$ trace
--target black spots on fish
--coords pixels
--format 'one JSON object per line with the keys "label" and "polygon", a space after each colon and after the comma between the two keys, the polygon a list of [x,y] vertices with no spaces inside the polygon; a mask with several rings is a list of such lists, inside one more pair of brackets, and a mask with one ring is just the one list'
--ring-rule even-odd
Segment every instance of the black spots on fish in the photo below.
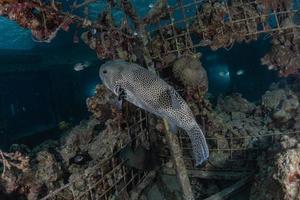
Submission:
{"label": "black spots on fish", "polygon": [[182,101],[179,95],[174,89],[170,88],[161,92],[159,98],[158,97],[158,102],[161,106],[161,108],[168,109],[172,109],[179,110],[181,109],[184,102]]}
{"label": "black spots on fish", "polygon": [[172,107],[172,97],[170,95],[168,90],[163,91],[161,92],[157,102],[158,106],[159,107],[165,109],[171,109]]}
{"label": "black spots on fish", "polygon": [[177,109],[177,110],[181,109],[184,103],[182,99],[179,95],[174,89],[170,88],[169,90],[168,88],[168,92],[170,96],[171,100],[171,105],[173,109]]}
{"label": "black spots on fish", "polygon": [[196,161],[196,166],[200,165],[209,158],[209,150],[206,141],[205,137],[200,127],[196,126],[191,129],[187,131],[188,134],[191,141],[194,155],[194,157]]}
{"label": "black spots on fish", "polygon": [[139,87],[147,88],[152,85],[155,80],[151,75],[150,72],[146,71],[142,69],[132,70],[133,76],[133,81],[137,84],[138,84]]}
{"label": "black spots on fish", "polygon": [[122,82],[119,87],[121,87],[124,91],[126,94],[126,91],[131,91],[129,92],[135,93],[136,89],[136,86],[130,82],[125,80],[125,81]]}

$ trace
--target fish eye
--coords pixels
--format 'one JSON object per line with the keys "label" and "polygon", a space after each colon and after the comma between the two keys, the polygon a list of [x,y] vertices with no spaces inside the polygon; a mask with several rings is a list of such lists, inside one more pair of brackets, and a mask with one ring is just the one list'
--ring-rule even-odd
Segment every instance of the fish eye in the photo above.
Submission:
{"label": "fish eye", "polygon": [[107,70],[103,70],[103,74],[106,74],[107,72]]}

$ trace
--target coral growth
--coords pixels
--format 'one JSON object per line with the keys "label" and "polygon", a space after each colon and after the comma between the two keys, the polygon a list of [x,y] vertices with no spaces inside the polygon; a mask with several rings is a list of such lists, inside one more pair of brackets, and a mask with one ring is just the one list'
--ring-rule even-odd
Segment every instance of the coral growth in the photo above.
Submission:
{"label": "coral growth", "polygon": [[202,92],[200,93],[205,93],[207,91],[208,87],[207,73],[201,64],[198,57],[195,57],[187,55],[183,56],[175,61],[173,68],[173,72],[175,77],[176,78],[183,83],[183,84],[186,88],[190,87],[191,88],[198,88]]}
{"label": "coral growth", "polygon": [[263,8],[265,12],[269,12],[270,8],[271,9],[274,11],[283,11],[287,10],[291,7],[292,3],[292,0],[256,0],[257,3],[263,5]]}
{"label": "coral growth", "polygon": [[28,157],[23,155],[19,152],[7,153],[0,151],[0,157],[3,167],[2,178],[4,178],[5,177],[7,172],[12,169],[20,170],[22,172],[26,172],[29,167],[29,159]]}
{"label": "coral growth", "polygon": [[299,75],[300,69],[300,50],[299,52],[300,39],[291,34],[283,34],[273,38],[272,43],[272,48],[270,52],[264,57],[262,59],[262,64],[267,65],[270,70],[276,70],[281,76],[286,77],[292,74],[294,74]]}
{"label": "coral growth", "polygon": [[[0,184],[1,188],[5,188],[4,192],[10,195],[16,195],[19,197],[26,197],[30,200],[34,200],[39,199],[51,191],[64,186],[65,181],[74,184],[69,189],[65,189],[62,195],[70,198],[75,195],[81,195],[93,185],[99,175],[94,171],[101,170],[102,165],[97,166],[96,164],[108,159],[122,147],[129,142],[129,135],[125,132],[120,132],[116,125],[110,120],[106,121],[107,128],[102,131],[98,129],[99,123],[96,119],[92,119],[73,128],[69,134],[61,141],[61,145],[57,144],[54,148],[44,148],[36,147],[39,149],[43,149],[30,157],[21,154],[17,152],[13,153],[5,153],[1,152],[1,161],[4,167],[2,177]],[[115,173],[108,178],[108,183],[113,183],[116,179],[121,180],[121,168],[115,169]],[[85,159],[85,163],[72,162],[72,158],[84,155],[89,155],[90,159]],[[96,188],[101,196],[101,192],[105,191],[110,185],[106,186],[102,185]],[[109,162],[106,167],[107,171],[111,170]],[[116,165],[118,161],[116,159],[113,165]],[[36,152],[34,149],[32,152]]]}
{"label": "coral growth", "polygon": [[56,36],[57,32],[61,29],[67,31],[71,23],[73,23],[73,17],[63,14],[57,10],[57,9],[50,5],[46,5],[42,4],[37,1],[2,1],[0,4],[0,15],[5,16],[12,20],[16,21],[20,26],[30,29],[32,33],[36,40],[45,42],[49,42]]}
{"label": "coral growth", "polygon": [[169,13],[171,10],[168,5],[168,4],[167,0],[160,0],[156,2],[148,13],[143,19],[143,23],[145,24],[149,24],[157,22],[161,19],[164,18],[169,15]]}
{"label": "coral growth", "polygon": [[[171,62],[175,60],[176,56],[172,53],[178,52],[176,53],[184,54],[189,49],[186,47],[190,47],[192,46],[192,42],[186,34],[186,33],[177,28],[173,28],[169,26],[163,28],[156,34],[155,35],[147,45],[149,49],[152,58],[156,61],[156,60],[160,62],[159,66],[160,65],[164,65]],[[178,35],[184,35],[184,37],[181,37],[175,38],[173,37]]]}
{"label": "coral growth", "polygon": [[[291,132],[299,128],[300,123],[299,92],[286,88],[275,87],[262,96],[262,101],[256,104],[249,102],[240,95],[236,94],[219,98],[215,108],[203,95],[208,89],[207,75],[197,56],[191,52],[195,50],[191,35],[196,33],[200,40],[200,46],[209,46],[214,50],[224,47],[228,49],[236,42],[248,42],[257,39],[259,24],[269,29],[268,17],[262,17],[262,13],[270,9],[278,11],[288,10],[291,1],[230,1],[230,5],[220,1],[202,1],[194,20],[189,20],[188,31],[179,29],[171,15],[173,11],[167,4],[166,0],[158,1],[144,18],[139,17],[130,1],[109,1],[111,7],[99,15],[97,21],[90,21],[61,11],[58,3],[51,0],[52,4],[35,1],[0,1],[0,14],[31,30],[34,37],[39,41],[50,42],[60,29],[67,30],[69,25],[76,22],[79,27],[86,30],[80,37],[96,53],[99,59],[119,59],[135,61],[148,65],[144,49],[148,47],[149,52],[157,68],[172,71],[167,67],[173,66],[174,81],[177,87],[185,87],[183,94],[188,100],[189,105],[206,135],[211,150],[209,163],[206,168],[241,168],[250,164],[261,154],[259,162],[260,172],[256,175],[251,199],[299,199],[300,172],[299,165],[299,136],[281,136],[286,132]],[[149,147],[150,139],[154,148],[161,151],[162,157],[168,158],[169,154],[164,136],[164,126],[160,120],[154,119],[132,109],[127,109],[126,123],[114,105],[117,101],[116,96],[98,84],[95,96],[86,100],[88,109],[94,117],[69,130],[69,126],[61,122],[60,127],[68,132],[60,142],[48,143],[29,152],[28,148],[14,147],[15,151],[8,153],[0,152],[0,161],[2,165],[2,178],[0,182],[0,192],[32,200],[61,193],[57,199],[101,199],[104,194],[106,199],[115,199],[118,194],[124,195],[124,199],[129,199],[126,189],[128,184],[131,189],[133,185],[125,181],[139,182],[133,177],[134,172],[145,169],[145,159],[148,149],[133,149],[140,144]],[[276,14],[280,27],[290,29],[273,38],[273,48],[262,60],[264,64],[279,71],[282,76],[299,73],[299,32],[290,30],[293,25],[288,16]],[[196,182],[193,187],[200,199],[220,190],[214,183],[206,187]],[[167,25],[150,35],[146,35],[145,27],[150,24],[154,24],[164,17],[170,18],[172,26]],[[181,134],[180,139],[188,168],[194,168],[188,138]],[[115,22],[110,11],[116,8],[121,9],[126,15],[119,26]],[[73,3],[72,9],[83,7],[94,0],[87,0],[80,4]],[[130,142],[132,148],[122,157],[122,148]],[[147,127],[146,134],[141,140],[132,138],[144,132],[142,127]],[[274,163],[266,158],[274,158],[274,153],[278,153]],[[147,41],[148,36],[153,36],[153,40]],[[152,135],[157,133],[161,140]],[[265,151],[259,154],[257,149]],[[134,162],[141,164],[137,168]],[[123,128],[120,123],[127,124]],[[78,36],[73,38],[78,42]],[[173,166],[167,161],[168,166]],[[130,171],[131,167],[136,170]],[[177,79],[182,85],[178,84]]]}
{"label": "coral growth", "polygon": [[296,114],[297,109],[299,106],[299,102],[298,98],[292,91],[287,88],[283,89],[274,89],[265,93],[262,98],[262,106],[269,112],[276,123],[285,123],[292,119],[293,119]]}
{"label": "coral growth", "polygon": [[[71,10],[69,12],[65,12],[61,3],[54,1],[48,1],[44,2],[39,0],[33,1],[0,1],[0,15],[16,21],[22,27],[30,29],[36,41],[43,42],[50,42],[56,35],[58,31],[62,29],[66,31],[69,29],[69,24],[76,23],[78,28],[89,29],[81,35],[82,40],[92,49],[95,50],[100,59],[106,58],[111,59],[120,59],[132,61],[136,61],[137,55],[142,53],[133,51],[138,51],[143,48],[138,47],[145,34],[145,26],[155,22],[161,18],[164,17],[169,8],[167,6],[167,1],[158,1],[145,17],[142,19],[139,18],[132,3],[128,1],[111,1],[110,5],[118,9],[122,9],[127,16],[122,21],[120,25],[116,24],[112,16],[112,9],[108,9],[102,12],[98,17],[97,21],[92,21],[87,18],[89,17],[83,18],[71,13],[73,11],[82,7],[87,7],[88,4],[95,2],[94,0],[88,0],[78,4],[75,2],[70,6]],[[130,26],[127,17],[131,18],[135,25],[135,27]],[[78,37],[75,33],[74,42],[78,43]]]}
{"label": "coral growth", "polygon": [[135,43],[133,32],[129,27],[128,23],[125,20],[122,24],[121,27],[117,27],[114,23],[110,12],[103,12],[99,18],[99,26],[97,24],[90,28],[90,31],[85,32],[81,35],[81,39],[92,49],[96,51],[98,58],[103,59],[103,58],[116,59],[120,59],[134,61],[137,59],[133,51]]}
{"label": "coral growth", "polygon": [[274,179],[279,182],[279,183],[284,194],[284,195],[283,199],[288,200],[299,200],[300,198],[300,146],[299,144],[296,148],[288,150],[287,152],[282,153],[279,155],[275,165],[276,166],[275,170]]}
{"label": "coral growth", "polygon": [[[93,187],[95,191],[95,198],[100,199],[109,187],[115,186],[118,187],[118,183],[125,184],[122,180],[124,173],[128,172],[122,170],[126,169],[120,165],[121,159],[117,156],[118,151],[131,141],[130,135],[127,134],[128,130],[119,126],[119,117],[116,121],[117,116],[113,111],[113,106],[111,105],[116,97],[102,86],[98,85],[95,96],[88,99],[87,102],[89,108],[96,118],[92,118],[82,122],[70,130],[61,138],[60,142],[47,142],[38,146],[31,151],[23,145],[13,145],[11,153],[0,152],[0,161],[3,167],[2,174],[2,178],[0,182],[0,191],[8,196],[20,198],[26,198],[30,200],[40,199],[46,197],[54,196],[59,192],[64,198],[87,197],[89,189]],[[99,179],[102,180],[102,184],[95,185]],[[112,190],[110,199],[115,195]],[[109,173],[113,168],[114,174]],[[17,151],[24,152],[22,154]]]}
{"label": "coral growth", "polygon": [[[220,97],[215,108],[206,100],[196,103],[194,102],[191,107],[195,115],[202,120],[203,129],[205,130],[207,139],[211,149],[210,162],[215,166],[220,167],[224,167],[228,166],[232,167],[230,161],[237,159],[242,161],[235,164],[235,167],[240,167],[246,164],[252,159],[257,159],[258,153],[257,149],[265,149],[271,146],[276,147],[273,141],[277,141],[277,147],[280,141],[284,147],[289,145],[280,139],[283,133],[293,133],[297,128],[297,121],[295,116],[298,116],[298,112],[299,106],[297,92],[285,87],[282,88],[279,84],[274,84],[268,92],[263,96],[262,101],[257,104],[249,102],[238,94],[234,94],[226,97]],[[190,160],[186,160],[186,166],[192,167]],[[184,147],[184,152],[187,157],[191,155]],[[235,149],[231,154],[226,150]],[[186,139],[182,139],[182,143],[186,143]],[[297,145],[297,140],[292,143]],[[247,156],[243,153],[247,152]],[[198,108],[193,110],[193,107]],[[185,138],[183,135],[181,138]]]}
{"label": "coral growth", "polygon": [[35,160],[37,164],[33,170],[35,170],[31,172],[35,174],[34,175],[36,179],[34,182],[36,185],[41,185],[38,187],[45,187],[49,190],[53,190],[55,189],[57,184],[63,179],[65,170],[63,168],[63,164],[54,156],[56,155],[47,151],[40,151],[36,156]]}
{"label": "coral growth", "polygon": [[[224,3],[217,1],[207,1],[202,5],[197,13],[197,17],[191,28],[193,32],[197,33],[200,37],[202,46],[210,46],[212,50],[216,50],[223,47],[228,48],[232,46],[235,41],[240,42],[244,41],[248,42],[252,40],[256,40],[257,36],[253,35],[252,37],[249,33],[253,32],[254,33],[257,31],[257,22],[254,20],[250,20],[246,23],[241,22],[239,23],[232,23],[230,20],[236,21],[244,19],[248,17],[253,18],[259,14],[255,7],[251,4],[240,5],[240,2],[233,1],[228,11],[228,9]],[[228,15],[231,13],[231,16]]]}
{"label": "coral growth", "polygon": [[[299,190],[300,192],[300,164],[299,166],[300,158],[300,152],[299,139],[298,141],[293,138],[286,136],[284,140],[283,140],[285,144],[282,148],[281,152],[276,155],[274,160],[268,160],[262,159],[259,163],[259,173],[256,175],[254,184],[252,186],[250,199],[263,200],[263,199],[286,200],[300,200]],[[269,156],[267,155],[262,155],[262,157]],[[295,145],[295,141],[298,143],[298,145]]]}
{"label": "coral growth", "polygon": [[105,121],[104,122],[108,119],[112,117],[112,107],[115,102],[116,104],[117,99],[116,95],[115,95],[107,89],[104,85],[99,85],[99,84],[96,86],[95,95],[91,97],[86,100],[87,107],[89,112],[91,112],[95,118],[101,121]]}

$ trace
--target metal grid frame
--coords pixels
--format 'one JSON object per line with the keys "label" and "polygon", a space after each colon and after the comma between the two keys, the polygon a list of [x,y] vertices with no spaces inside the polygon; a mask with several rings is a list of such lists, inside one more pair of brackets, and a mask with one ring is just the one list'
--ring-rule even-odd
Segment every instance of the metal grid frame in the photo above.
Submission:
{"label": "metal grid frame", "polygon": [[[163,20],[168,23],[163,24],[162,20],[154,25],[155,28],[148,32],[149,41],[153,41],[158,36],[163,42],[172,42],[171,48],[165,48],[162,53],[166,55],[170,53],[175,53],[179,55],[185,51],[196,52],[198,47],[209,46],[206,41],[210,39],[209,37],[211,30],[203,27],[201,34],[196,34],[191,25],[199,20],[198,12],[203,3],[203,0],[193,0],[189,3],[184,3],[183,0],[177,0],[177,4],[169,6],[168,12],[169,18]],[[147,176],[147,172],[139,172],[133,169],[129,169],[124,165],[124,161],[120,161],[116,156],[120,148],[117,152],[113,152],[110,158],[94,166],[94,174],[97,178],[96,182],[92,182],[88,190],[82,192],[76,196],[72,191],[73,182],[66,185],[44,197],[43,200],[48,199],[66,199],[61,196],[64,190],[69,190],[72,195],[71,199],[100,199],[107,200],[112,199],[112,195],[119,195],[124,191],[128,192],[136,186]],[[232,8],[237,7],[250,6],[257,7],[257,2],[254,0],[237,0],[240,4],[229,5],[229,1],[225,0],[224,5],[228,18],[223,20],[218,27],[213,31],[222,35],[226,29],[233,31],[233,27],[242,26],[244,27],[243,31],[235,33],[246,39],[256,38],[263,33],[281,33],[285,31],[291,31],[295,28],[300,28],[298,25],[290,26],[282,26],[282,17],[294,15],[298,11],[294,10],[279,11],[273,10],[269,13],[259,14],[256,16],[249,16],[243,8],[241,17],[236,17],[232,12]],[[263,148],[249,148],[245,146],[236,149],[232,148],[225,149],[220,147],[218,138],[207,138],[210,149],[210,151],[218,151],[229,152],[228,162],[232,164],[225,168],[215,168],[209,164],[207,167],[200,170],[244,171],[251,171],[257,160],[258,153]],[[148,116],[139,109],[136,109],[127,123],[128,133],[133,139],[122,147],[133,144],[136,146],[140,145],[144,142],[149,143]],[[183,151],[183,155],[189,169],[194,169],[189,138],[181,131],[178,136],[180,146]],[[284,134],[294,135],[300,133],[300,130],[295,132],[263,135],[253,137],[251,136],[238,137],[233,134],[226,138],[229,146],[232,146],[239,141],[244,141],[256,138],[268,138],[272,141]],[[170,154],[160,153],[161,159],[164,163],[170,160]],[[197,9],[195,15],[191,16],[185,11],[191,7]],[[225,48],[232,46],[236,40],[232,35],[229,42]],[[183,19],[175,20],[174,15],[179,12]],[[267,19],[274,18],[276,23],[273,27]],[[153,61],[162,61],[161,57],[152,56]],[[244,166],[234,164],[242,161]],[[108,181],[108,177],[113,177],[113,182]],[[212,0],[205,1],[209,3],[218,2]],[[178,27],[183,24],[183,31]],[[249,153],[253,154],[252,160],[249,156]],[[160,140],[165,136],[160,135]],[[120,187],[120,182],[125,183]],[[255,23],[255,28],[251,27]],[[258,27],[261,23],[261,28]],[[99,196],[95,197],[96,193]]]}
{"label": "metal grid frame", "polygon": [[[130,141],[122,146],[121,148],[114,151],[110,157],[104,160],[100,163],[93,166],[92,174],[85,174],[77,178],[71,182],[50,193],[46,196],[42,198],[42,200],[51,199],[68,199],[85,200],[89,199],[106,200],[114,199],[113,197],[121,194],[125,191],[127,194],[145,178],[148,174],[148,172],[143,172],[134,169],[130,169],[125,165],[125,161],[120,160],[117,155],[121,149],[129,145],[133,145],[133,148],[137,148],[138,146],[149,142],[149,132],[147,127],[148,121],[148,117],[146,113],[140,109],[131,109],[130,118],[127,122],[127,127],[128,133],[131,137]],[[85,179],[87,182],[88,189],[82,191],[78,194],[74,194],[73,187],[80,178]],[[63,196],[64,194],[68,194],[68,196]],[[92,181],[90,177],[94,179]],[[69,191],[65,193],[67,189]]]}
{"label": "metal grid frame", "polygon": [[[150,42],[159,39],[162,47],[160,55],[155,55],[150,47],[150,52],[154,61],[160,63],[164,63],[164,56],[171,54],[175,54],[179,56],[185,53],[197,53],[198,47],[203,47],[210,46],[209,40],[216,35],[210,36],[211,32],[224,35],[226,31],[230,33],[235,32],[229,35],[229,43],[221,47],[229,50],[233,46],[235,42],[247,42],[258,39],[262,34],[266,38],[278,34],[293,34],[295,30],[300,28],[300,22],[295,22],[293,17],[300,12],[299,10],[292,9],[280,10],[269,9],[268,12],[258,10],[261,4],[256,0],[192,0],[188,2],[183,0],[177,0],[175,5],[169,4],[168,17],[158,21],[155,25],[148,28],[148,37]],[[261,151],[272,147],[255,147],[241,146],[235,149],[236,144],[240,143],[245,144],[247,140],[254,140],[258,141],[268,139],[273,142],[278,142],[278,137],[285,135],[291,135],[300,134],[300,130],[288,133],[271,134],[252,136],[240,136],[230,133],[226,138],[229,148],[220,148],[218,138],[206,137],[211,152],[221,152],[229,154],[226,167],[217,168],[210,163],[200,170],[244,171],[249,171],[253,170]],[[201,27],[201,33],[196,33],[192,25],[201,21],[199,13],[205,3],[212,4],[217,2],[221,4],[225,9],[223,18],[216,27]],[[179,143],[183,152],[183,156],[188,169],[195,169],[190,142],[188,137],[184,132],[180,131],[178,135]],[[170,155],[167,150],[163,150],[159,153],[164,164],[170,160]],[[196,10],[193,16],[187,13],[189,9]],[[248,12],[246,8],[251,8],[253,12]],[[290,24],[283,23],[286,20],[290,20]],[[235,14],[236,9],[241,12]],[[177,20],[176,15],[181,17]],[[164,136],[160,135],[161,141]],[[163,44],[168,42],[168,46]],[[273,159],[271,155],[268,159]],[[156,70],[161,71],[158,67]]]}
{"label": "metal grid frame", "polygon": [[[221,167],[217,166],[210,162],[205,166],[200,169],[194,167],[194,159],[192,155],[192,148],[188,137],[185,132],[179,131],[178,135],[179,143],[183,153],[183,157],[185,161],[186,168],[191,170],[193,169],[205,171],[253,171],[256,166],[256,162],[260,159],[266,159],[270,160],[274,158],[278,150],[276,145],[280,145],[278,141],[280,137],[284,135],[293,136],[300,135],[300,130],[296,131],[290,132],[282,132],[274,134],[268,134],[253,136],[236,136],[233,134],[226,138],[229,148],[223,148],[219,145],[221,141],[217,138],[211,137],[207,137],[206,139],[208,143],[210,153],[211,152],[222,152],[228,154],[225,165]],[[262,141],[269,141],[268,145],[263,146],[249,147],[247,144],[254,138],[258,143]],[[168,162],[171,158],[170,154],[165,151],[161,151],[160,156],[163,162],[164,163]],[[267,157],[259,158],[261,152],[269,149],[269,152],[273,152]],[[233,146],[238,143],[244,144],[236,148],[231,148],[229,147]],[[159,136],[162,138],[163,136]],[[214,145],[211,144],[214,143]]]}
{"label": "metal grid frame", "polygon": [[[195,52],[198,47],[210,46],[213,37],[227,37],[228,43],[222,47],[230,49],[235,42],[247,41],[247,42],[258,38],[259,35],[264,34],[270,34],[288,32],[292,33],[295,28],[300,28],[299,23],[294,21],[293,16],[299,14],[299,10],[292,9],[284,10],[276,10],[270,9],[268,13],[258,10],[262,5],[255,0],[193,0],[188,3],[184,3],[184,0],[177,0],[176,4],[168,8],[168,17],[159,21],[153,26],[149,27],[148,32],[149,41],[152,41],[157,36],[161,37],[162,41],[170,43],[174,45],[169,49],[164,49],[163,54],[166,55],[170,53],[174,53],[181,54],[186,51],[190,51]],[[221,19],[216,26],[207,27],[199,24],[201,19],[199,14],[205,3],[212,5],[215,3],[219,3],[224,8],[222,21]],[[290,19],[291,24],[286,24],[282,22],[286,19]],[[200,31],[195,31],[194,24],[199,25]],[[256,14],[247,12],[247,8],[252,10]],[[193,15],[189,14],[193,9],[196,11]],[[156,60],[161,58],[154,56],[153,59]],[[238,9],[240,13],[235,13]],[[181,16],[178,20],[176,16]],[[229,33],[229,35],[224,35]]]}

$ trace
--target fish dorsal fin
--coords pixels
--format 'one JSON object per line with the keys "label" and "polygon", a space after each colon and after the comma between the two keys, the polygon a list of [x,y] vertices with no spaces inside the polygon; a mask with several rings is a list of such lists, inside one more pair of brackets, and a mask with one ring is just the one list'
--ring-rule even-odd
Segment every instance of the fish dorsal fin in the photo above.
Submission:
{"label": "fish dorsal fin", "polygon": [[169,95],[171,104],[173,109],[180,109],[181,107],[181,105],[179,95],[173,88],[169,88],[167,91],[168,95]]}

